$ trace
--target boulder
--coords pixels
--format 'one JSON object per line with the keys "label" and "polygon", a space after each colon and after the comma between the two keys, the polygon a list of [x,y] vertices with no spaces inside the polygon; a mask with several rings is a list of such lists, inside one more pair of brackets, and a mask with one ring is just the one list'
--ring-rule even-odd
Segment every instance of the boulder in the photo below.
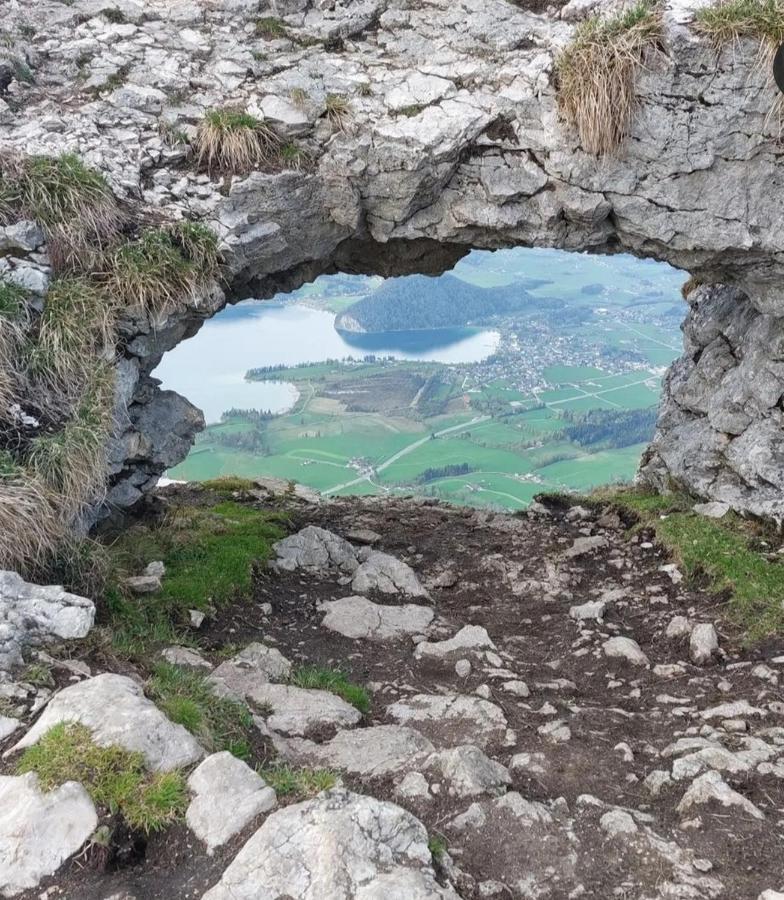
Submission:
{"label": "boulder", "polygon": [[437,900],[460,900],[454,891],[437,883],[433,869],[426,828],[414,816],[394,804],[336,789],[272,814],[242,849],[217,883],[201,900],[279,900],[285,896],[301,900]]}
{"label": "boulder", "polygon": [[84,787],[74,782],[68,782],[49,792],[42,791],[34,772],[18,777],[0,775],[0,896],[11,897],[25,890],[37,887],[42,878],[52,874],[90,838],[99,823],[94,805]]}
{"label": "boulder", "polygon": [[414,726],[439,747],[454,747],[466,744],[476,744],[483,748],[504,742],[507,734],[507,721],[502,709],[493,703],[478,697],[459,694],[430,695],[418,694],[388,706],[387,714],[401,724]]}
{"label": "boulder", "polygon": [[359,723],[362,717],[358,710],[338,696],[326,690],[308,689],[285,685],[268,683],[259,685],[246,694],[247,698],[259,706],[268,706],[273,710],[266,720],[267,728],[283,735],[304,736],[318,729],[338,729],[349,728]]}
{"label": "boulder", "polygon": [[703,666],[711,662],[719,652],[718,636],[715,627],[709,623],[701,623],[694,626],[691,633],[689,649],[691,661],[696,665]]}
{"label": "boulder", "polygon": [[251,643],[236,655],[216,668],[209,677],[209,681],[217,695],[241,700],[252,694],[257,687],[270,681],[287,679],[291,671],[291,663],[275,648],[269,647],[261,643]]}
{"label": "boulder", "polygon": [[456,656],[463,657],[468,652],[480,654],[487,650],[493,651],[497,648],[484,627],[472,625],[466,625],[451,638],[445,641],[431,642],[424,641],[416,645],[414,656],[416,660],[429,660],[443,662],[451,662]]}
{"label": "boulder", "polygon": [[634,666],[648,666],[649,662],[648,658],[636,642],[631,638],[620,636],[609,638],[602,646],[604,653],[607,657],[622,659]]}
{"label": "boulder", "polygon": [[1,570],[0,575],[0,672],[23,663],[22,649],[27,645],[38,646],[52,640],[84,638],[93,626],[96,608],[91,600],[65,591],[61,586],[42,586],[24,581],[16,572]]}
{"label": "boulder", "polygon": [[186,822],[195,835],[206,844],[209,854],[227,842],[257,816],[272,809],[276,804],[275,791],[255,772],[246,763],[225,751],[208,756],[193,772],[188,779],[188,786],[195,795],[186,812]]}
{"label": "boulder", "polygon": [[725,807],[737,807],[756,819],[763,819],[764,815],[753,803],[733,789],[726,783],[719,772],[713,771],[708,771],[694,780],[684,795],[677,808],[681,814],[691,811],[693,807],[716,802]]}
{"label": "boulder", "polygon": [[413,570],[405,563],[390,555],[379,551],[372,551],[366,560],[359,565],[352,581],[352,589],[360,594],[375,590],[387,594],[402,594],[413,597],[429,598],[429,594],[421,584]]}
{"label": "boulder", "polygon": [[425,763],[425,770],[446,783],[447,794],[461,798],[471,798],[483,795],[499,795],[504,793],[511,782],[509,771],[501,764],[489,758],[478,746],[465,745],[451,749],[438,751],[430,756]]}
{"label": "boulder", "polygon": [[352,596],[333,601],[329,601],[321,605],[326,614],[321,624],[326,628],[350,638],[377,641],[388,641],[423,632],[430,624],[434,616],[433,610],[425,606],[409,604],[401,606],[388,606],[374,603],[362,596]]}
{"label": "boulder", "polygon": [[107,672],[68,687],[55,694],[37,721],[9,753],[34,745],[53,727],[61,722],[78,722],[92,730],[93,741],[102,746],[119,746],[131,752],[141,752],[149,769],[156,771],[168,771],[190,765],[204,756],[204,751],[195,738],[182,726],[171,722],[144,694],[141,687],[128,677]]}
{"label": "boulder", "polygon": [[398,725],[379,725],[350,731],[340,732],[327,742],[319,744],[306,740],[293,739],[279,745],[279,751],[290,762],[303,766],[334,768],[352,775],[371,778],[380,777],[414,768],[422,765],[435,748],[431,742],[416,730]]}
{"label": "boulder", "polygon": [[354,547],[346,540],[325,529],[310,525],[302,529],[297,533],[275,543],[273,547],[277,557],[273,565],[282,571],[293,571],[300,569],[314,573],[325,573],[336,570],[351,574],[355,572],[359,564]]}

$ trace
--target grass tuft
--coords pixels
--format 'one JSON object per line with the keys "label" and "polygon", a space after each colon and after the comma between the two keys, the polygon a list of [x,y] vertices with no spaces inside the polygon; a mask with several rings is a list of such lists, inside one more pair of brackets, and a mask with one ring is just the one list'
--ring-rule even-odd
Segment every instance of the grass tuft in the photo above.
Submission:
{"label": "grass tuft", "polygon": [[124,223],[125,217],[102,174],[88,168],[75,154],[65,154],[58,157],[34,156],[21,158],[7,157],[0,160],[0,223],[7,223],[23,218],[34,219],[45,229],[53,264],[60,268],[76,267],[116,237]]}
{"label": "grass tuft", "polygon": [[151,647],[180,641],[187,624],[190,609],[219,608],[231,601],[247,596],[251,589],[252,567],[270,557],[272,543],[284,535],[277,516],[232,502],[223,502],[213,507],[201,508],[187,507],[175,508],[160,526],[127,529],[109,550],[120,584],[123,576],[138,574],[151,560],[162,560],[167,568],[161,591],[154,596],[128,597],[116,586],[107,595],[114,646],[117,652],[130,657],[143,656]]}
{"label": "grass tuft", "polygon": [[107,290],[119,303],[129,306],[139,305],[154,312],[162,312],[198,295],[207,283],[218,275],[220,263],[216,236],[206,226],[189,222],[181,222],[174,225],[148,228],[142,231],[136,239],[117,245],[107,256],[103,276]]}
{"label": "grass tuft", "polygon": [[255,31],[256,35],[267,40],[283,39],[289,36],[288,31],[284,23],[281,19],[274,17],[263,17],[257,19],[255,23]]}
{"label": "grass tuft", "polygon": [[285,797],[291,799],[303,799],[312,797],[335,786],[337,779],[336,773],[327,769],[296,768],[284,763],[277,763],[260,769],[259,773],[270,787],[274,789],[278,797]]}
{"label": "grass tuft", "polygon": [[700,8],[695,12],[694,23],[696,30],[712,39],[717,48],[728,43],[734,43],[745,37],[757,38],[767,45],[770,56],[784,41],[784,7],[779,0],[722,0],[714,5]]}
{"label": "grass tuft", "polygon": [[182,818],[188,802],[188,795],[183,777],[179,772],[150,774],[145,771],[143,756],[114,746],[102,748],[93,742],[90,730],[80,724],[62,723],[52,728],[36,745],[25,750],[17,768],[18,774],[37,773],[42,789],[49,791],[69,781],[81,782],[96,804],[111,813],[120,812],[130,828],[148,833],[159,831]]}
{"label": "grass tuft", "polygon": [[147,687],[150,696],[172,721],[182,725],[199,739],[200,743],[211,753],[227,750],[240,759],[248,760],[251,756],[249,737],[253,725],[251,714],[245,705],[232,700],[216,696],[204,675],[166,663],[161,663],[156,666]]}
{"label": "grass tuft", "polygon": [[281,145],[280,139],[274,130],[262,121],[243,111],[227,108],[209,110],[199,126],[194,143],[198,168],[211,173],[226,173],[234,175],[244,175],[275,160]]}
{"label": "grass tuft", "polygon": [[563,117],[576,128],[586,152],[598,155],[609,154],[616,150],[627,136],[636,102],[635,83],[637,72],[642,67],[645,50],[657,46],[661,36],[661,13],[650,0],[641,0],[625,12],[607,20],[596,15],[578,26],[573,39],[556,60],[558,106]]}
{"label": "grass tuft", "polygon": [[348,98],[342,95],[334,93],[329,93],[325,99],[325,114],[327,119],[336,131],[345,132],[347,128],[348,122],[352,115],[352,110],[350,102]]}
{"label": "grass tuft", "polygon": [[364,714],[368,713],[370,709],[370,697],[365,688],[349,681],[344,673],[339,670],[313,666],[307,666],[296,669],[289,678],[289,684],[302,688],[327,690],[339,696]]}
{"label": "grass tuft", "polygon": [[720,519],[712,519],[692,512],[693,500],[681,494],[660,495],[634,489],[616,491],[601,491],[598,497],[634,514],[641,523],[654,531],[657,539],[672,555],[685,575],[690,578],[708,577],[709,590],[717,593],[727,591],[729,598],[725,611],[728,619],[742,629],[747,641],[752,642],[771,635],[784,633],[784,560],[771,558],[770,549],[780,544],[780,538],[768,531],[766,526],[730,513]]}

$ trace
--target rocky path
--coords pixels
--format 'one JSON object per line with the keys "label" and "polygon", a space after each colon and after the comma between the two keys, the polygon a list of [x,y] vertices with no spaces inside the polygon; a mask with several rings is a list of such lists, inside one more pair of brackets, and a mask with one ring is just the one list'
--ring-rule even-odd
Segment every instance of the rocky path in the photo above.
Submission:
{"label": "rocky path", "polygon": [[[253,603],[234,608],[201,630],[202,653],[189,661],[202,667],[219,693],[243,699],[256,711],[256,728],[291,766],[339,772],[343,784],[304,802],[274,809],[274,792],[246,766],[223,753],[207,757],[189,778],[193,799],[167,870],[152,859],[100,876],[68,866],[25,897],[145,900],[158,897],[239,900],[291,897],[303,900],[453,898],[659,898],[775,900],[784,889],[784,695],[784,640],[746,651],[722,622],[718,598],[686,587],[677,569],[644,534],[633,536],[612,510],[540,508],[518,518],[411,501],[339,500],[294,508],[294,534],[278,544],[276,563],[256,577]],[[340,667],[353,682],[368,685],[373,702],[365,715],[333,693],[286,684],[292,666]],[[189,737],[167,734],[167,723],[147,708],[145,723],[186,767],[205,755]],[[59,693],[23,741],[30,743],[69,706]],[[89,693],[91,684],[113,675],[81,681],[75,688]],[[229,643],[239,648],[233,657],[221,651]]]}

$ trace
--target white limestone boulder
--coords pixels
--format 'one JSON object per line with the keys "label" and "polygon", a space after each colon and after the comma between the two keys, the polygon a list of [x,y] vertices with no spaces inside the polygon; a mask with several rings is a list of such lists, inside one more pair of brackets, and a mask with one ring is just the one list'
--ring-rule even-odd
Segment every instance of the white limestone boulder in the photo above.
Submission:
{"label": "white limestone boulder", "polygon": [[352,589],[360,595],[374,590],[386,594],[403,594],[410,597],[429,598],[429,594],[422,585],[411,567],[391,555],[378,551],[372,551],[364,562],[357,568],[352,581]]}
{"label": "white limestone boulder", "polygon": [[30,773],[17,777],[0,775],[0,897],[11,897],[27,889],[35,888],[43,878],[56,872],[62,863],[79,850],[95,831],[98,819],[94,805],[84,787],[74,782],[68,782],[50,792],[43,792],[39,786],[37,774]]}
{"label": "white limestone boulder", "polygon": [[245,763],[225,750],[207,757],[193,772],[188,779],[188,786],[195,795],[186,812],[186,823],[195,835],[206,844],[209,854],[227,842],[257,816],[274,808],[276,804],[275,792],[264,780]]}
{"label": "white limestone boulder", "polygon": [[128,751],[141,753],[151,771],[168,771],[190,765],[204,756],[204,751],[195,738],[182,726],[171,722],[155,704],[145,697],[141,687],[131,679],[117,674],[105,673],[70,686],[55,694],[31,729],[7,752],[11,753],[36,744],[51,728],[62,722],[80,723],[91,730],[93,741],[102,746],[119,746]]}
{"label": "white limestone boulder", "polygon": [[326,602],[320,607],[326,614],[321,624],[325,628],[353,639],[363,639],[380,642],[396,640],[411,635],[420,633],[427,629],[435,615],[431,608],[420,605],[408,604],[401,606],[390,606],[374,603],[365,597],[357,595]]}
{"label": "white limestone boulder", "polygon": [[218,884],[205,894],[201,900],[279,900],[285,896],[301,900],[431,900],[459,900],[455,892],[438,884],[433,869],[426,828],[412,815],[394,804],[343,790],[331,790],[313,799],[273,813],[246,844],[226,870]]}

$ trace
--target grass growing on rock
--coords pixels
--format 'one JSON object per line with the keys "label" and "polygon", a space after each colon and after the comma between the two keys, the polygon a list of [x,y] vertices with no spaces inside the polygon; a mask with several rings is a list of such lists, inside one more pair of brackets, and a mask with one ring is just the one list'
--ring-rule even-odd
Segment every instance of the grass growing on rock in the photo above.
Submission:
{"label": "grass growing on rock", "polygon": [[556,60],[558,106],[565,119],[576,128],[585,151],[596,155],[609,154],[616,150],[627,136],[636,102],[635,80],[646,50],[657,46],[661,36],[661,18],[659,10],[650,0],[641,0],[635,6],[611,18],[592,17],[577,27],[573,39]]}
{"label": "grass growing on rock", "polygon": [[336,785],[337,779],[336,773],[327,769],[297,768],[283,763],[276,763],[259,769],[259,773],[264,779],[275,791],[279,798],[295,800],[310,798],[325,790],[329,790]]}
{"label": "grass growing on rock", "polygon": [[42,789],[49,791],[69,781],[81,782],[97,806],[109,812],[119,812],[131,828],[148,833],[158,831],[181,819],[189,800],[183,776],[177,772],[151,774],[146,772],[142,754],[130,752],[116,746],[102,747],[93,742],[90,730],[80,724],[62,723],[52,728],[37,744],[24,751],[17,768],[18,774],[37,773]]}
{"label": "grass growing on rock", "polygon": [[125,221],[125,216],[103,175],[86,166],[74,153],[57,156],[4,157],[0,162],[0,223],[5,224],[24,218],[36,220],[45,230],[53,263],[59,268],[73,267],[117,236]]}
{"label": "grass growing on rock", "polygon": [[124,306],[139,305],[154,312],[168,309],[197,294],[209,280],[218,276],[219,260],[216,237],[209,229],[196,223],[184,222],[176,225],[145,229],[133,240],[117,245],[106,258],[104,265],[106,270],[102,277],[108,293]]}
{"label": "grass growing on rock", "polygon": [[726,0],[712,5],[697,9],[694,18],[695,29],[711,38],[717,47],[738,41],[744,37],[758,38],[765,43],[771,54],[784,40],[784,6],[777,0]]}
{"label": "grass growing on rock", "polygon": [[229,751],[240,759],[247,760],[251,756],[249,734],[253,726],[251,714],[244,704],[216,695],[206,677],[201,674],[164,662],[157,664],[147,686],[148,694],[171,720],[182,725],[195,736],[209,752]]}
{"label": "grass growing on rock", "polygon": [[280,138],[273,129],[261,120],[241,110],[222,108],[209,111],[200,124],[194,142],[198,168],[211,173],[226,173],[236,175],[244,175],[256,168],[269,164],[277,158],[281,143]]}
{"label": "grass growing on rock", "polygon": [[[609,503],[633,514],[641,523],[654,531],[657,539],[671,554],[687,578],[707,577],[710,591],[730,593],[725,615],[742,630],[747,641],[752,642],[770,635],[784,633],[784,560],[771,557],[771,550],[781,542],[764,524],[729,513],[720,519],[712,519],[693,512],[694,500],[682,494],[660,495],[633,489],[597,492],[589,501]],[[583,498],[572,498],[573,502],[583,502]]]}
{"label": "grass growing on rock", "polygon": [[363,714],[367,714],[370,709],[370,696],[365,688],[349,681],[344,673],[339,670],[315,666],[304,666],[295,670],[289,677],[289,683],[294,686],[309,689],[319,689],[329,691],[339,696],[358,710]]}
{"label": "grass growing on rock", "polygon": [[116,651],[132,656],[143,654],[152,646],[179,641],[188,620],[188,609],[218,609],[232,600],[245,598],[250,591],[253,566],[264,562],[271,554],[272,543],[284,536],[278,515],[228,501],[209,507],[180,507],[173,509],[161,523],[152,527],[138,527],[127,530],[109,550],[118,576],[138,574],[151,560],[163,560],[167,569],[160,593],[138,597],[126,596],[120,583],[109,592],[110,621]]}

